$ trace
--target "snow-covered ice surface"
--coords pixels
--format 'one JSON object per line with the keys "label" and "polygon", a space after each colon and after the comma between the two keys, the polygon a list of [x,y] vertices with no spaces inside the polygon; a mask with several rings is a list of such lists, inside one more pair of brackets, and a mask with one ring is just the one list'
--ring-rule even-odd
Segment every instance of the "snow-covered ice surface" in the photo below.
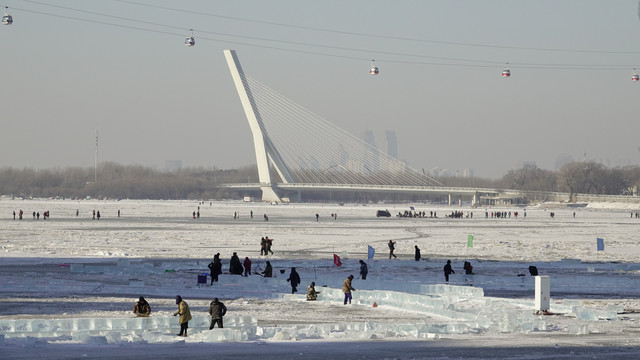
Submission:
{"label": "snow-covered ice surface", "polygon": [[[640,207],[626,204],[590,204],[587,208],[565,209],[548,205],[525,208],[467,208],[414,204],[417,211],[436,212],[438,218],[375,218],[376,209],[388,209],[393,215],[408,209],[409,205],[372,204],[360,205],[295,204],[274,206],[263,203],[170,201],[124,201],[14,200],[0,198],[0,358],[251,358],[445,358],[640,358],[640,279],[639,220],[632,216]],[[535,315],[533,277],[528,274],[528,265],[536,265],[542,275],[551,276],[551,315]],[[234,251],[253,260],[253,271],[261,271],[268,259],[274,267],[274,278],[228,275],[228,261]],[[224,329],[208,330],[207,306],[213,297],[218,297],[229,307]],[[179,338],[174,297],[179,294],[189,303],[193,316],[187,338]],[[218,251],[221,255],[224,273],[213,287],[198,285],[198,275],[208,272],[207,265]],[[132,317],[131,308],[140,295],[151,303],[152,317],[144,319]],[[352,305],[343,306],[342,281],[350,274],[356,275]],[[294,296],[286,279],[293,265],[303,280]],[[259,242],[264,235],[274,239],[272,256],[260,256]],[[304,301],[304,292],[312,280],[321,293],[317,302]],[[370,264],[367,280],[357,279],[360,258]],[[445,285],[442,267],[451,258],[455,272]],[[519,212],[519,216],[502,219],[490,217],[493,211]],[[389,260],[387,241],[395,240],[398,259]],[[50,210],[51,219],[35,221],[30,214]],[[474,275],[465,275],[461,265],[468,259],[474,267]],[[458,209],[470,216],[456,220],[445,216]],[[413,258],[415,244],[421,249],[423,259],[417,263]],[[595,251],[597,237],[605,240],[605,251]],[[11,212],[25,210],[24,220],[13,220]],[[376,249],[375,259],[367,259],[368,244]],[[333,253],[341,257],[342,267],[333,264]],[[101,212],[101,220],[91,220],[93,209]],[[474,235],[473,248],[467,247],[467,235]],[[200,219],[191,218],[200,205]]]}

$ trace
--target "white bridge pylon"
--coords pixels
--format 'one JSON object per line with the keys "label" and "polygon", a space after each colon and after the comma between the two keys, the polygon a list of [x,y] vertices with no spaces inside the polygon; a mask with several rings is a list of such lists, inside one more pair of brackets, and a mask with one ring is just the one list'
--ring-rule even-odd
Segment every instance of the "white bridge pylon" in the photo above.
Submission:
{"label": "white bridge pylon", "polygon": [[252,132],[258,169],[260,186],[262,191],[262,200],[272,202],[282,202],[281,198],[276,192],[271,177],[270,170],[272,164],[274,166],[284,183],[293,183],[294,181],[282,158],[264,130],[265,128],[261,118],[260,113],[252,94],[235,51],[233,50],[223,50],[235,85]]}

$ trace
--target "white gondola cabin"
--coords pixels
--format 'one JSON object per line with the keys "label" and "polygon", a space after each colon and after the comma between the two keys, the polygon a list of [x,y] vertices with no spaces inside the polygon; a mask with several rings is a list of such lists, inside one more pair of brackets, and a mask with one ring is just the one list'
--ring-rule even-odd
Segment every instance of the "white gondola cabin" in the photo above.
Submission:
{"label": "white gondola cabin", "polygon": [[5,25],[10,25],[13,23],[13,19],[12,16],[8,14],[8,7],[5,6],[5,12],[3,17],[2,18],[2,24]]}
{"label": "white gondola cabin", "polygon": [[193,30],[191,30],[191,35],[185,39],[185,46],[190,47],[194,46],[195,44],[195,40],[193,34]]}
{"label": "white gondola cabin", "polygon": [[502,77],[510,77],[511,75],[510,68],[509,70],[509,65],[507,62],[507,66],[502,72]]}
{"label": "white gondola cabin", "polygon": [[377,66],[374,65],[374,61],[376,60],[372,60],[371,63],[370,74],[373,75],[377,75],[379,74],[379,70]]}

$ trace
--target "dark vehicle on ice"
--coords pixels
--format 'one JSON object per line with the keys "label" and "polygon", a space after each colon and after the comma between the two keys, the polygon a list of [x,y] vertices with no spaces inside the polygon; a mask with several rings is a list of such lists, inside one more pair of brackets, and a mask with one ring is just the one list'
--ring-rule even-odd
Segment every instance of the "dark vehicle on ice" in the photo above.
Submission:
{"label": "dark vehicle on ice", "polygon": [[376,214],[377,217],[391,217],[391,213],[387,210],[378,210]]}

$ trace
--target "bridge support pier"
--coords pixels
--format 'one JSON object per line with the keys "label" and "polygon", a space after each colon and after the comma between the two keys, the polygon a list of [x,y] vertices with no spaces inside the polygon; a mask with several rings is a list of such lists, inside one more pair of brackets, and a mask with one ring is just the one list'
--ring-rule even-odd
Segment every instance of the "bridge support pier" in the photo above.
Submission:
{"label": "bridge support pier", "polygon": [[477,204],[477,198],[478,194],[476,192],[473,196],[472,201],[472,207],[475,207]]}
{"label": "bridge support pier", "polygon": [[451,194],[448,194],[448,206],[451,206],[452,204]]}
{"label": "bridge support pier", "polygon": [[282,203],[282,200],[272,185],[265,185],[267,186],[262,186],[260,187],[262,191],[262,201],[267,202],[273,202]]}

